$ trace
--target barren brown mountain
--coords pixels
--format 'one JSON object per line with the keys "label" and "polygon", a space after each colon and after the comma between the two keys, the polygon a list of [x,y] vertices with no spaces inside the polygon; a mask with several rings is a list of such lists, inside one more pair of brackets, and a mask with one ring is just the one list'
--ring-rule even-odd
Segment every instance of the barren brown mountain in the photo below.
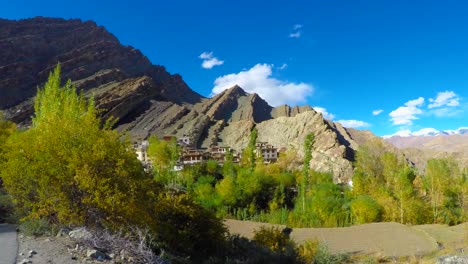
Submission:
{"label": "barren brown mountain", "polygon": [[395,136],[385,139],[399,149],[416,165],[420,172],[424,172],[427,160],[433,158],[454,158],[462,168],[468,168],[468,134],[460,134],[446,135],[441,133],[441,134],[430,136],[413,136],[405,137]]}

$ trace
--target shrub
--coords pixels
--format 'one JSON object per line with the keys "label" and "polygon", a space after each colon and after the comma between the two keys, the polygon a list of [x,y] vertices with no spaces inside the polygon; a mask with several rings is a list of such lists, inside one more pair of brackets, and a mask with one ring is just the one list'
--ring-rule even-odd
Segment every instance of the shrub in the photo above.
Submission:
{"label": "shrub", "polygon": [[315,255],[313,263],[318,264],[338,264],[345,263],[350,259],[350,255],[348,254],[332,254],[326,246],[322,244],[320,244]]}
{"label": "shrub", "polygon": [[314,260],[317,253],[319,249],[319,244],[318,240],[314,239],[315,240],[308,240],[298,247],[298,253],[299,255],[305,263],[313,263]]}
{"label": "shrub", "polygon": [[271,227],[262,226],[259,230],[254,231],[254,235],[253,240],[259,244],[275,252],[284,253],[288,251],[294,250],[294,243],[290,240],[289,235],[285,232],[281,231],[278,227]]}
{"label": "shrub", "polygon": [[351,202],[351,210],[353,218],[355,223],[361,224],[366,223],[375,222],[380,220],[381,212],[381,208],[379,204],[371,197],[366,195],[359,196]]}
{"label": "shrub", "polygon": [[154,253],[151,249],[152,244],[154,242],[151,235],[148,231],[137,228],[130,228],[130,230],[123,232],[121,231],[113,233],[108,230],[87,230],[92,235],[84,237],[77,241],[91,248],[98,248],[104,250],[109,253],[113,253],[120,257],[119,255],[121,252],[125,252],[124,256],[126,260],[131,260],[132,263],[137,263],[160,264],[167,263]]}
{"label": "shrub", "polygon": [[10,222],[15,221],[12,218],[14,206],[10,195],[7,194],[4,190],[0,188],[0,223],[5,222],[3,221]]}
{"label": "shrub", "polygon": [[22,221],[20,225],[19,226],[20,231],[26,235],[29,236],[41,236],[54,234],[57,228],[49,223],[46,219],[42,218],[36,219],[29,218],[29,219]]}
{"label": "shrub", "polygon": [[159,195],[157,202],[154,206],[153,218],[151,222],[151,227],[156,235],[156,239],[161,247],[174,255],[184,257],[190,257],[195,260],[204,259],[217,253],[224,246],[227,230],[221,220],[215,217],[213,213],[205,209],[191,200],[187,194],[176,194],[163,193]]}

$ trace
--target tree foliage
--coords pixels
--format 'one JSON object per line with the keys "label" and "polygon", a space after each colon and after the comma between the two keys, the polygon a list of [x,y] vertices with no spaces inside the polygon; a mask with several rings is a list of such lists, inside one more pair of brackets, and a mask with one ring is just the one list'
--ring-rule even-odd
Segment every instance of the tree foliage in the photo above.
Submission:
{"label": "tree foliage", "polygon": [[135,219],[136,222],[148,219],[134,217],[145,211],[140,202],[144,197],[143,187],[149,181],[128,142],[120,140],[120,135],[110,129],[110,122],[102,126],[92,99],[86,100],[82,94],[78,95],[69,80],[62,88],[61,85],[59,65],[50,76],[44,87],[38,91],[34,106],[35,113],[32,126],[28,131],[12,135],[5,145],[5,161],[1,166],[1,175],[6,189],[12,196],[17,207],[26,218],[44,218],[53,223],[58,223],[95,226],[103,224],[112,227],[124,224],[130,219]]}
{"label": "tree foliage", "polygon": [[312,158],[312,149],[314,142],[314,135],[315,134],[311,133],[306,136],[306,137],[304,141],[304,159],[302,171],[302,177],[300,191],[302,202],[302,208],[304,212],[306,207],[305,202],[306,191],[309,189],[310,185],[310,162]]}

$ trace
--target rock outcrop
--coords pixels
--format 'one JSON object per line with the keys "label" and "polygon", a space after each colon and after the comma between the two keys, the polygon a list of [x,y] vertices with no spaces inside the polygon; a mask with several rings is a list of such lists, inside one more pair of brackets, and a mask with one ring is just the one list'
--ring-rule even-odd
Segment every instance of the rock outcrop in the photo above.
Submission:
{"label": "rock outcrop", "polygon": [[246,93],[240,86],[235,86],[211,98],[204,98],[189,88],[180,75],[171,75],[161,66],[154,65],[139,51],[132,47],[121,45],[113,35],[91,21],[71,20],[38,17],[18,21],[0,20],[0,108],[6,117],[22,126],[27,126],[33,111],[33,98],[37,88],[45,82],[50,71],[60,62],[62,69],[62,79],[69,79],[88,96],[94,95],[97,107],[101,109],[103,118],[117,118],[116,128],[127,133],[135,140],[147,139],[150,135],[173,135],[177,136],[188,135],[196,147],[208,147],[214,145],[226,145],[240,151],[247,145],[250,132],[253,127],[258,128],[258,140],[267,142],[279,148],[287,148],[296,150],[300,158],[303,154],[302,144],[307,134],[314,132],[316,137],[310,167],[322,171],[333,172],[336,182],[348,182],[353,172],[352,163],[355,151],[359,145],[360,132],[343,128],[340,124],[325,120],[322,115],[308,106],[292,107],[285,105],[274,108],[256,94]]}
{"label": "rock outcrop", "polygon": [[152,65],[150,61],[138,50],[132,47],[121,45],[117,38],[100,26],[91,21],[83,22],[77,19],[71,20],[39,17],[35,18],[16,21],[0,19],[0,109],[10,109],[6,111],[7,117],[18,123],[26,123],[32,111],[31,102],[25,103],[35,95],[38,86],[46,81],[49,73],[57,64],[61,64],[63,79],[70,79],[76,84],[77,88],[86,91],[91,91],[96,88],[107,89],[118,86],[122,94],[127,87],[130,94],[134,84],[125,80],[146,76],[152,80],[146,91],[146,100],[151,100],[156,95],[169,101],[184,105],[190,105],[199,101],[203,98],[187,86],[179,75],[171,75],[161,66]]}

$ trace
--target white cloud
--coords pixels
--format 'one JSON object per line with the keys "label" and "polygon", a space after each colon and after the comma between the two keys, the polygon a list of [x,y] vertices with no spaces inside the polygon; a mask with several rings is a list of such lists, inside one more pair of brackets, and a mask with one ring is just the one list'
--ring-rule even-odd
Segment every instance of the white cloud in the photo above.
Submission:
{"label": "white cloud", "polygon": [[407,137],[411,136],[411,131],[408,129],[403,129],[405,130],[400,130],[393,134],[389,135],[384,135],[383,138],[389,138],[394,136]]}
{"label": "white cloud", "polygon": [[301,24],[296,24],[293,26],[293,30],[298,30],[302,28],[304,26]]}
{"label": "white cloud", "polygon": [[288,64],[284,63],[279,67],[278,68],[279,70],[283,70],[287,68],[288,66]]}
{"label": "white cloud", "polygon": [[373,110],[372,113],[375,117],[376,116],[382,113],[384,111],[381,109],[377,109],[379,110]]}
{"label": "white cloud", "polygon": [[389,115],[394,125],[412,125],[412,120],[418,119],[417,115],[419,115],[423,113],[423,112],[419,107],[423,105],[424,103],[424,98],[422,97],[418,97],[420,98],[406,102],[404,106],[400,106],[395,110],[389,113]]}
{"label": "white cloud", "polygon": [[224,61],[217,59],[219,58],[213,57],[213,52],[204,52],[198,57],[203,60],[202,65],[202,67],[206,69],[210,69],[216,66],[222,65],[224,62]]}
{"label": "white cloud", "polygon": [[276,79],[272,77],[272,69],[273,65],[267,64],[257,64],[249,69],[236,73],[228,74],[217,78],[214,82],[214,87],[212,90],[212,94],[217,94],[236,85],[238,85],[244,89],[247,93],[256,93],[271,105],[276,106],[283,104],[295,105],[306,102],[307,97],[311,95],[313,91],[313,87],[311,85],[304,83],[294,83]]}
{"label": "white cloud", "polygon": [[289,34],[289,37],[292,38],[297,38],[301,37],[302,33],[301,28],[304,26],[300,24],[295,24],[293,27],[293,32]]}
{"label": "white cloud", "polygon": [[338,120],[337,122],[341,123],[344,127],[355,128],[369,127],[371,125],[368,123],[363,121],[357,120]]}
{"label": "white cloud", "polygon": [[451,117],[456,116],[464,112],[460,109],[456,109],[447,107],[442,107],[444,108],[439,108],[431,110],[430,113],[431,114],[435,115],[437,117]]}
{"label": "white cloud", "polygon": [[301,32],[299,30],[298,32],[290,33],[289,36],[291,38],[299,38],[301,36]]}
{"label": "white cloud", "polygon": [[452,91],[443,91],[445,92],[440,92],[438,93],[436,98],[434,99],[430,98],[429,101],[432,103],[428,105],[428,108],[433,108],[445,106],[457,106],[459,105],[459,101],[460,99],[457,94],[456,94]]}
{"label": "white cloud", "polygon": [[325,108],[321,107],[313,107],[314,110],[322,114],[322,115],[325,119],[332,120],[335,118],[335,115],[331,113],[328,112]]}

